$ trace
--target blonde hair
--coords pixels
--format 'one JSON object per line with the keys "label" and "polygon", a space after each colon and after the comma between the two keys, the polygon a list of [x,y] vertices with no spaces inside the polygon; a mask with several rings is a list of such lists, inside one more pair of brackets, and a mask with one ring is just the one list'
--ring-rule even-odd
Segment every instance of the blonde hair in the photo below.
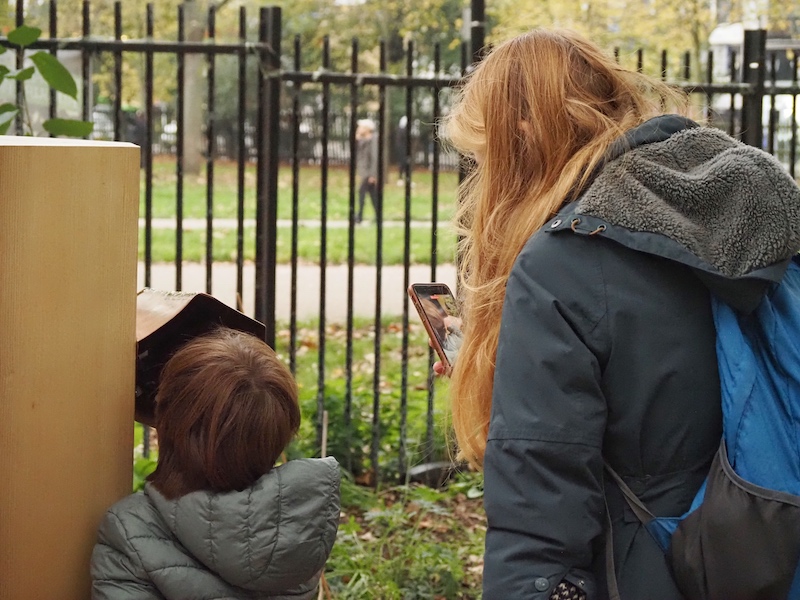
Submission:
{"label": "blonde hair", "polygon": [[453,424],[461,456],[479,468],[482,464],[488,432],[495,361],[506,282],[514,261],[527,240],[568,201],[575,199],[607,152],[610,144],[630,129],[670,108],[675,112],[684,112],[685,97],[661,82],[622,67],[593,44],[571,31],[537,29],[496,46],[470,75],[444,124],[447,139],[462,153],[476,158],[478,164],[460,188],[460,206],[455,219],[458,232],[463,236],[459,249],[461,260],[459,279],[463,296],[464,340],[452,377],[451,391]]}

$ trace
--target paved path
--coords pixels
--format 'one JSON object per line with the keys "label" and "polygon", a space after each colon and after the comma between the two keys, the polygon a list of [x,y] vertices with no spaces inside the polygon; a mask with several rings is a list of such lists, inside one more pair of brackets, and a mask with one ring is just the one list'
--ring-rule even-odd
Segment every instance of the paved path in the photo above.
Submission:
{"label": "paved path", "polygon": [[[299,319],[317,318],[320,312],[321,269],[316,265],[299,265],[297,276],[297,315]],[[347,313],[347,265],[337,265],[326,268],[326,321],[331,322],[345,322]],[[376,296],[376,267],[367,265],[357,265],[354,270],[353,310],[355,315],[361,317],[371,317],[375,316]],[[381,312],[385,315],[401,315],[407,297],[402,266],[385,266],[382,271],[381,294]],[[232,306],[236,307],[236,264],[219,262],[213,265],[212,276],[212,295]],[[278,265],[276,276],[277,289],[276,298],[276,315],[278,319],[288,321],[290,312],[291,269],[289,265]],[[198,263],[183,263],[183,291],[205,291],[206,265]],[[175,290],[175,268],[173,264],[159,264],[152,265],[150,286],[157,289]],[[245,314],[254,315],[254,290],[255,268],[252,263],[245,265],[243,273],[243,301]],[[437,281],[443,282],[455,289],[456,274],[454,265],[439,265],[437,269]],[[428,265],[410,266],[410,283],[431,281],[431,270]],[[144,288],[144,265],[140,262],[138,273],[138,289]]]}
{"label": "paved path", "polygon": [[[318,265],[304,264],[297,267],[297,315],[299,319],[317,318],[320,313],[321,270]],[[332,265],[326,269],[326,320],[330,322],[345,322],[347,313],[347,265]],[[374,317],[376,309],[376,295],[377,275],[375,266],[357,264],[354,269],[353,311],[357,317]],[[382,270],[381,293],[381,313],[385,315],[401,315],[404,302],[408,303],[403,266],[384,266]],[[237,277],[235,263],[218,262],[213,265],[211,294],[231,306],[236,306]],[[290,265],[278,265],[276,275],[276,318],[286,320],[290,319],[291,271]],[[182,291],[206,291],[206,265],[202,263],[184,263],[182,267]],[[150,287],[165,290],[176,290],[176,273],[174,263],[151,265]],[[255,267],[251,262],[243,267],[243,302],[245,314],[254,315],[255,295],[254,291]],[[436,280],[455,288],[456,274],[454,265],[438,265]],[[431,281],[430,266],[416,265],[409,268],[409,283]],[[187,218],[182,221],[184,230],[206,230],[206,219]],[[175,228],[175,219],[156,218],[151,220],[152,228]],[[237,228],[236,219],[214,219],[214,229]],[[138,270],[138,289],[145,287],[144,264],[140,262]],[[346,228],[349,222],[331,220],[326,225],[331,228]],[[320,221],[306,220],[298,222],[300,226],[319,227]],[[383,227],[403,227],[403,221],[387,221]],[[413,221],[411,227],[430,227],[430,221]],[[278,227],[291,226],[291,221],[278,220]],[[245,226],[256,226],[253,219],[245,221]],[[144,227],[144,219],[140,219],[140,226]],[[450,226],[443,222],[438,226]]]}

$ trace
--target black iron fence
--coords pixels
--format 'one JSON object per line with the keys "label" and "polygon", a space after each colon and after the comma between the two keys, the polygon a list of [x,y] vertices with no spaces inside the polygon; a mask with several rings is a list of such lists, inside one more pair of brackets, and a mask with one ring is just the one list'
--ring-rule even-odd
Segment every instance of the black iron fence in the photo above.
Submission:
{"label": "black iron fence", "polygon": [[[30,48],[79,53],[80,116],[95,123],[95,137],[134,141],[142,146],[141,285],[210,292],[250,313],[267,325],[266,341],[284,351],[291,368],[307,382],[302,391],[317,453],[324,445],[354,472],[372,483],[406,474],[412,466],[448,458],[439,417],[442,402],[429,369],[431,353],[417,337],[404,292],[413,279],[436,280],[452,277],[454,249],[442,219],[444,195],[453,204],[459,158],[441,144],[435,126],[447,109],[451,91],[484,46],[482,19],[475,19],[471,39],[462,43],[460,65],[442,65],[440,47],[425,48],[425,61],[413,43],[406,43],[403,66],[388,65],[386,47],[381,45],[377,72],[362,71],[359,41],[351,42],[349,69],[334,69],[327,38],[317,65],[302,65],[300,39],[283,40],[280,8],[266,7],[259,10],[257,32],[248,32],[249,14],[240,7],[238,39],[224,43],[216,40],[214,8],[207,15],[204,41],[186,41],[184,7],[178,8],[176,40],[154,40],[154,8],[149,4],[145,16],[145,39],[125,39],[119,2],[114,4],[113,32],[93,31],[89,1],[83,2],[82,37],[59,38],[57,2],[49,5],[48,36]],[[693,64],[689,53],[682,56],[680,72],[669,73],[667,51],[660,54],[661,77],[692,93],[698,115],[746,142],[775,153],[794,177],[797,167],[798,54],[770,44],[765,31],[748,31],[741,46],[707,53],[703,65]],[[356,121],[366,116],[375,120],[379,143],[378,197],[384,208],[368,231],[356,223],[359,183],[354,165]],[[124,107],[123,67],[132,64],[141,72],[141,109]],[[167,61],[173,75],[166,90],[156,85],[155,60]],[[427,255],[414,255],[411,233],[422,228]],[[645,53],[623,54],[617,49],[618,59],[644,69]],[[43,110],[52,118],[65,109],[51,93]],[[410,165],[396,190],[388,175],[400,164]],[[101,74],[110,83],[111,93],[101,99],[93,84]],[[311,259],[301,247],[310,230],[316,250]],[[371,247],[370,260],[360,260],[357,247],[366,240]],[[15,24],[25,23],[25,2],[17,0]],[[218,255],[227,232],[233,241],[223,258]],[[332,257],[333,233],[345,250]],[[201,244],[200,254],[188,258],[190,243]],[[161,234],[164,226],[169,230],[165,260]],[[16,65],[24,63],[24,52],[17,51]],[[197,96],[196,78],[201,77],[202,93]],[[18,84],[15,99],[23,100]]]}

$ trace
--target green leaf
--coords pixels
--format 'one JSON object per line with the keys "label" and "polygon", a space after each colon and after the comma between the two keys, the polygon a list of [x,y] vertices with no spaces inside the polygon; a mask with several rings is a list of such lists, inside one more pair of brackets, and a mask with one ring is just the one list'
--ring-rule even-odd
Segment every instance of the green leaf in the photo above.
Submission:
{"label": "green leaf", "polygon": [[50,87],[71,97],[77,100],[77,87],[74,79],[70,73],[56,57],[44,51],[39,51],[29,57]]}
{"label": "green leaf", "polygon": [[134,460],[134,472],[144,479],[156,470],[158,462],[152,458],[139,457]]}
{"label": "green leaf", "polygon": [[6,52],[7,48],[3,46],[0,46],[0,55],[4,54]]}
{"label": "green leaf", "polygon": [[24,48],[32,44],[38,40],[42,32],[42,30],[38,28],[22,25],[8,33],[7,40],[17,46]]}
{"label": "green leaf", "polygon": [[466,494],[467,498],[472,499],[476,499],[482,497],[484,493],[482,486],[474,486],[469,489]]}
{"label": "green leaf", "polygon": [[9,73],[6,78],[15,80],[20,81],[24,81],[28,80],[32,77],[35,72],[35,67],[28,67],[23,69]]}
{"label": "green leaf", "polygon": [[81,137],[89,136],[93,129],[93,123],[81,120],[65,119],[49,119],[42,124],[43,128],[49,133],[56,136]]}
{"label": "green leaf", "polygon": [[15,117],[19,111],[13,104],[5,103],[0,106],[0,135],[5,134],[13,122]]}

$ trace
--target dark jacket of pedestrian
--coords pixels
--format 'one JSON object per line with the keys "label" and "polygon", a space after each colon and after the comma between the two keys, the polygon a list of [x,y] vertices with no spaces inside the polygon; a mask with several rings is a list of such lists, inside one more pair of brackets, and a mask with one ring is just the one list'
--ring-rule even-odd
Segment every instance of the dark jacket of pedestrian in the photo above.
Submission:
{"label": "dark jacket of pedestrian", "polygon": [[360,179],[372,178],[377,179],[378,171],[378,140],[374,130],[374,125],[371,120],[364,119],[358,127],[356,135],[357,152],[356,155],[356,164],[357,174]]}
{"label": "dark jacket of pedestrian", "polygon": [[361,223],[363,219],[364,207],[366,195],[370,196],[376,220],[381,220],[381,196],[378,189],[378,139],[375,133],[375,123],[370,119],[361,119],[358,123],[355,135],[357,147],[356,160],[356,170],[360,181],[358,192],[358,207],[355,219],[356,223]]}

